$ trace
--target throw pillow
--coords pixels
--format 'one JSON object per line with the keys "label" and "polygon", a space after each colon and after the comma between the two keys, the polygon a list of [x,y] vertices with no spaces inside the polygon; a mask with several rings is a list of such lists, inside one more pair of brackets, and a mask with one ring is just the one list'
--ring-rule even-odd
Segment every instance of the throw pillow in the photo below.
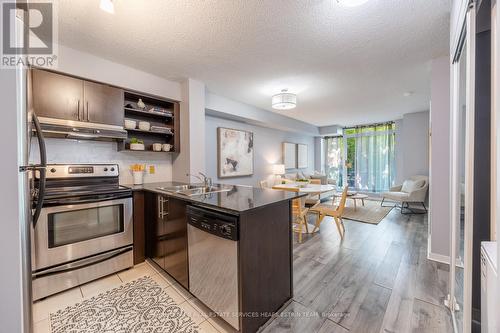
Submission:
{"label": "throw pillow", "polygon": [[403,183],[401,191],[406,193],[410,193],[421,188],[424,185],[425,181],[423,180],[405,180]]}

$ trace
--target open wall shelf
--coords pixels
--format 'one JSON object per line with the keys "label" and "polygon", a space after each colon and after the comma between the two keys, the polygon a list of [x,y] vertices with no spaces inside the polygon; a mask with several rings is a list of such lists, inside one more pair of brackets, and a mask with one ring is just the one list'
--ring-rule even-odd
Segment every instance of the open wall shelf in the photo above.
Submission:
{"label": "open wall shelf", "polygon": [[[130,140],[134,138],[144,142],[145,147],[145,151],[153,152],[152,147],[153,143],[172,144],[172,149],[168,152],[157,152],[160,153],[178,153],[180,150],[180,135],[179,131],[180,125],[179,112],[180,110],[178,102],[137,92],[124,91],[124,111],[125,119],[136,121],[138,128],[138,122],[143,121],[148,122],[152,126],[164,127],[169,129],[172,133],[165,133],[152,131],[148,131],[137,128],[133,129],[126,129],[128,133],[126,141],[118,142],[117,146],[119,151],[124,151],[143,152],[136,150],[130,150]],[[142,109],[137,105],[140,98],[145,105]]]}

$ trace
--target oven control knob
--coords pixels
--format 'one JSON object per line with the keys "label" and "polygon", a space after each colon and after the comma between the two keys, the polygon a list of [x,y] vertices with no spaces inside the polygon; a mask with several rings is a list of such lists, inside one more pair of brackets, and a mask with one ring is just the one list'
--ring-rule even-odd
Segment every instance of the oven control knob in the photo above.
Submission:
{"label": "oven control knob", "polygon": [[232,231],[231,227],[227,225],[221,225],[220,228],[220,232],[224,235],[228,236],[231,235],[231,231]]}
{"label": "oven control knob", "polygon": [[56,171],[56,169],[55,168],[51,168],[50,171],[51,173],[55,173]]}
{"label": "oven control knob", "polygon": [[110,171],[113,172],[115,171],[115,168],[113,167],[111,167]]}
{"label": "oven control knob", "polygon": [[108,170],[108,168],[106,166],[104,169],[104,172],[107,172]]}

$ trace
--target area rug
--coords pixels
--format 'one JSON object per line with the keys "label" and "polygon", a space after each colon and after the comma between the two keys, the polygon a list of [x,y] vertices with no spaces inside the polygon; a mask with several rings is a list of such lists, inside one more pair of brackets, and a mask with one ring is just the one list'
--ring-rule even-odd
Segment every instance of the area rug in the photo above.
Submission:
{"label": "area rug", "polygon": [[346,206],[344,210],[343,218],[346,219],[372,224],[379,224],[385,217],[394,207],[380,207],[380,201],[376,200],[366,199],[364,201],[364,206],[362,205],[360,200],[358,199],[356,211],[353,204],[351,200],[347,200]]}
{"label": "area rug", "polygon": [[151,277],[146,276],[123,285],[64,309],[50,315],[51,333],[95,333],[100,332],[105,333],[152,332],[175,332],[194,333],[198,332],[198,328],[191,318],[179,307]]}

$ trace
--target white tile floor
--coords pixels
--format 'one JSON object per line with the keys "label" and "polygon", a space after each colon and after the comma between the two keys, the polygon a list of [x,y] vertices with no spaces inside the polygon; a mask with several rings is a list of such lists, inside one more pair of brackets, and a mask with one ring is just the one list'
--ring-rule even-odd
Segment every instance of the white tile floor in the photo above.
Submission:
{"label": "white tile floor", "polygon": [[219,318],[209,318],[208,314],[209,310],[173,279],[164,273],[159,271],[149,263],[145,262],[135,266],[132,268],[97,280],[63,292],[39,301],[35,302],[33,306],[34,328],[34,333],[50,333],[49,314],[111,289],[146,275],[150,276],[161,286],[165,288],[165,292],[186,312],[199,327],[200,333],[218,333],[235,332],[230,326]]}

